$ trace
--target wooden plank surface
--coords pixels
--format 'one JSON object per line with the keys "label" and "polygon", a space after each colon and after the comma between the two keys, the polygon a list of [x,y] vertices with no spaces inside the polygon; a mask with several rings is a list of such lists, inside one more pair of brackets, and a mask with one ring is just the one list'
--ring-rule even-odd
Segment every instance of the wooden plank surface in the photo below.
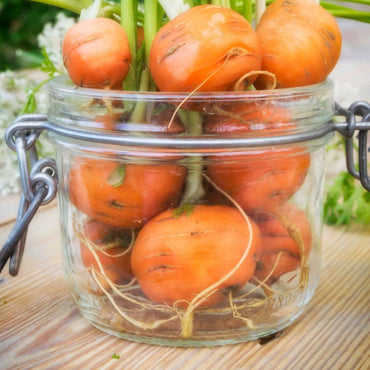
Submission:
{"label": "wooden plank surface", "polygon": [[[60,237],[57,208],[55,203],[39,210],[29,230],[27,246],[20,273],[17,277],[10,277],[6,272],[0,275],[0,369],[194,369],[370,369],[369,349],[370,307],[370,228],[361,226],[346,228],[323,227],[322,270],[319,286],[306,311],[297,322],[282,332],[280,336],[264,344],[258,340],[242,344],[200,348],[177,348],[140,344],[119,339],[101,332],[86,321],[79,313],[65,287],[61,262]],[[11,198],[0,198],[1,217],[0,222],[0,245],[4,242],[11,228],[18,197]],[[119,359],[111,358],[114,353],[119,355]]]}

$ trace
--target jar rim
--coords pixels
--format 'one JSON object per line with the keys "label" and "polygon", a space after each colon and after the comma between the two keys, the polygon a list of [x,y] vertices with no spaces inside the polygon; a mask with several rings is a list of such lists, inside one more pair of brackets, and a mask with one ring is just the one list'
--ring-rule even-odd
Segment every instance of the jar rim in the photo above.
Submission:
{"label": "jar rim", "polygon": [[183,100],[185,98],[191,101],[198,100],[207,100],[211,99],[220,100],[239,100],[243,98],[262,100],[277,97],[280,99],[289,98],[295,96],[316,94],[333,89],[334,82],[329,78],[322,82],[315,84],[303,86],[286,88],[279,88],[268,90],[227,91],[213,92],[182,92],[142,91],[129,91],[104,89],[81,87],[74,85],[67,75],[61,75],[54,78],[48,82],[49,91],[70,95],[77,95],[88,98],[96,98],[119,99],[123,100],[128,97],[131,100],[145,100],[149,101],[165,99]]}
{"label": "jar rim", "polygon": [[[49,83],[48,131],[53,133],[53,141],[61,143],[67,138],[90,144],[95,143],[132,147],[153,148],[204,150],[220,149],[251,148],[302,143],[318,139],[322,142],[327,142],[326,138],[334,129],[334,125],[326,124],[334,117],[333,83],[330,79],[315,85],[282,89],[228,92],[201,92],[197,93],[145,92],[95,89],[89,88],[77,87],[69,80],[68,76],[64,75],[53,79]],[[165,131],[156,131],[150,128],[148,124],[135,123],[134,121],[119,121],[120,128],[108,129],[101,127],[106,116],[107,103],[113,111],[116,104],[129,103],[134,105],[141,102],[152,104],[152,113],[154,106],[166,109],[171,106],[173,110],[176,105],[181,104],[185,98],[192,108],[197,102],[199,108],[202,104],[247,103],[276,104],[281,105],[294,112],[289,120],[292,124],[281,130],[262,133],[264,127],[245,133],[238,132],[230,134],[201,132],[195,133],[184,132],[178,133],[169,133]],[[257,126],[263,126],[265,122],[263,117],[252,121]],[[92,107],[89,102],[97,102],[98,107]],[[141,125],[145,127],[140,132],[136,127]],[[208,114],[207,110],[201,113]]]}

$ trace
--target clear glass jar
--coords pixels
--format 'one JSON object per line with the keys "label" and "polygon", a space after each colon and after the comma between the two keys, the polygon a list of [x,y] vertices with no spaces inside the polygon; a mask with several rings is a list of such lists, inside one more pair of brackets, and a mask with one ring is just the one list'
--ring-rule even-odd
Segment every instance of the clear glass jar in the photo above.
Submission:
{"label": "clear glass jar", "polygon": [[330,81],[308,87],[279,90],[196,94],[136,93],[76,88],[63,77],[50,82],[48,120],[56,129],[47,133],[56,148],[59,188],[58,192],[66,278],[71,293],[81,312],[92,324],[106,332],[126,339],[148,343],[183,346],[203,346],[242,342],[271,334],[284,328],[300,315],[315,291],[319,277],[323,187],[325,164],[325,145],[332,134],[318,135],[334,115],[333,86]]}

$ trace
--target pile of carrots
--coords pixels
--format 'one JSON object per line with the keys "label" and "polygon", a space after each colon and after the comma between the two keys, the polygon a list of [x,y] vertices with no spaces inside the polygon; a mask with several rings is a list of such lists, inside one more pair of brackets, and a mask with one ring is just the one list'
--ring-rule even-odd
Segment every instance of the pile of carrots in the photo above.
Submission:
{"label": "pile of carrots", "polygon": [[[253,150],[243,156],[219,155],[209,158],[196,169],[176,161],[172,164],[122,163],[117,159],[75,158],[68,175],[70,200],[79,211],[89,217],[83,229],[84,239],[81,243],[82,260],[86,267],[98,269],[114,284],[126,283],[135,277],[145,295],[151,302],[180,308],[213,306],[226,299],[229,293],[240,291],[249,281],[262,282],[266,288],[287,272],[297,270],[308,256],[312,242],[311,227],[305,213],[289,200],[303,185],[310,166],[310,154],[302,147]],[[135,48],[124,27],[111,18],[95,18],[79,22],[66,34],[63,45],[63,59],[71,79],[78,87],[124,90],[131,85],[137,73],[138,48],[145,47],[141,63],[141,82],[138,89],[145,91],[180,92],[193,96],[198,92],[219,92],[241,90],[283,89],[320,83],[326,79],[338,60],[341,48],[341,34],[335,19],[322,7],[310,0],[277,0],[267,7],[255,28],[236,11],[223,6],[208,4],[195,6],[166,22],[152,35],[143,35],[141,27],[135,38]],[[240,134],[273,135],[294,128],[289,109],[274,105],[250,103],[209,104],[205,107],[183,101],[178,105],[201,118],[201,127],[182,125],[177,109],[153,119],[154,131],[192,132],[223,136]],[[196,175],[204,190],[184,198],[187,185]],[[108,116],[106,129],[116,129],[120,123],[120,117]],[[148,124],[142,116],[136,123]]]}

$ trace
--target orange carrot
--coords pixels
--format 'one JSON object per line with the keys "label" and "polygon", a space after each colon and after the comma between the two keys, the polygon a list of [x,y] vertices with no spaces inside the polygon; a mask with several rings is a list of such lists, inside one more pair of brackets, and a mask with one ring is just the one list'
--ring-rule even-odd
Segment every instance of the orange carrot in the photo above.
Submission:
{"label": "orange carrot", "polygon": [[[300,254],[298,246],[295,240],[291,238],[286,227],[284,227],[277,217],[271,214],[260,214],[254,219],[261,231],[262,244],[261,251],[263,252],[285,250],[298,258]],[[312,236],[311,235],[311,227],[304,211],[300,209],[292,203],[285,203],[280,209],[293,225],[294,225],[298,228],[305,246],[305,254],[308,255],[311,247]]]}
{"label": "orange carrot", "polygon": [[64,63],[73,82],[78,86],[97,88],[110,88],[121,89],[123,81],[128,73],[131,60],[131,55],[128,40],[125,31],[118,23],[111,19],[107,18],[95,18],[77,23],[69,29],[64,38],[62,50],[63,58]]}
{"label": "orange carrot", "polygon": [[299,265],[299,259],[285,250],[280,251],[264,252],[259,258],[256,269],[255,275],[258,279],[262,281],[267,279],[267,283],[271,283],[281,276],[294,270],[298,269]]}
{"label": "orange carrot", "polygon": [[229,9],[213,5],[196,6],[174,18],[159,30],[152,44],[150,52],[150,69],[154,80],[160,91],[217,91],[228,90],[236,80],[248,72],[260,69],[261,64],[260,49],[258,41],[252,26],[239,14]]}
{"label": "orange carrot", "polygon": [[[210,163],[207,168],[208,175],[220,188],[228,194],[247,212],[273,210],[287,201],[301,186],[305,178],[310,162],[310,157],[303,148],[295,147],[280,147],[272,149],[258,149],[250,150],[245,154],[237,156],[230,154],[210,157]],[[205,129],[207,133],[214,133],[226,135],[240,134],[247,135],[276,135],[288,130],[294,130],[295,124],[291,122],[290,114],[285,108],[269,103],[259,105],[255,103],[241,104],[222,108],[218,113],[205,118]]]}
{"label": "orange carrot", "polygon": [[208,174],[213,181],[223,190],[227,193],[247,212],[272,210],[286,202],[301,186],[305,178],[310,162],[310,157],[301,148],[287,148],[276,150],[252,151],[245,155],[241,156],[217,157],[211,158],[214,162],[208,166]]}
{"label": "orange carrot", "polygon": [[310,251],[312,242],[312,229],[304,211],[300,209],[292,203],[287,203],[278,209],[278,213],[283,213],[285,218],[289,220],[291,229],[293,226],[299,232],[302,245],[299,247],[296,240],[290,235],[287,225],[283,225],[278,215],[268,214],[263,214],[255,215],[254,219],[261,232],[261,246],[259,255],[257,256],[258,262],[255,276],[262,281],[268,277],[268,281],[272,282],[280,276],[296,269],[300,266],[301,254],[300,247],[304,249],[304,255],[307,257]]}
{"label": "orange carrot", "polygon": [[[259,231],[256,225],[250,221],[251,229],[239,211],[229,206],[217,206],[198,205],[180,215],[176,214],[177,210],[167,210],[147,223],[139,233],[132,251],[131,262],[134,273],[143,291],[150,300],[157,303],[186,307],[200,293],[216,284],[211,290],[210,294],[203,297],[202,306],[209,306],[215,304],[224,298],[231,291],[237,291],[249,281],[255,270],[256,262],[254,257],[259,249],[260,243]],[[217,286],[218,282],[235,268],[234,272]],[[250,241],[249,251],[247,250]]]}
{"label": "orange carrot", "polygon": [[289,110],[278,104],[274,104],[269,102],[240,102],[242,103],[222,104],[210,104],[205,107],[204,123],[203,125],[205,133],[209,134],[226,135],[236,135],[240,134],[247,135],[274,135],[281,134],[285,130],[293,129],[296,127],[292,121],[292,116]]}
{"label": "orange carrot", "polygon": [[129,248],[131,241],[131,233],[127,230],[114,229],[110,226],[106,225],[95,220],[90,220],[84,225],[82,239],[80,243],[80,249],[82,261],[87,268],[92,267],[100,274],[104,273],[109,280],[114,283],[122,283],[131,280],[133,277],[130,260],[130,252]]}
{"label": "orange carrot", "polygon": [[128,164],[124,165],[114,161],[100,160],[85,158],[76,158],[73,163],[69,175],[69,194],[71,202],[81,211],[92,218],[109,225],[125,228],[133,228],[141,226],[150,219],[168,208],[176,206],[180,200],[182,187],[186,171],[184,167],[177,165],[148,165]]}
{"label": "orange carrot", "polygon": [[[341,49],[341,33],[335,18],[321,6],[310,0],[276,0],[268,6],[262,16],[256,29],[256,33],[262,49],[262,70],[266,70],[274,74],[277,80],[277,88],[283,88],[310,85],[324,81],[336,64],[339,58]],[[267,89],[272,81],[268,76],[260,75],[254,85],[259,89]]]}

